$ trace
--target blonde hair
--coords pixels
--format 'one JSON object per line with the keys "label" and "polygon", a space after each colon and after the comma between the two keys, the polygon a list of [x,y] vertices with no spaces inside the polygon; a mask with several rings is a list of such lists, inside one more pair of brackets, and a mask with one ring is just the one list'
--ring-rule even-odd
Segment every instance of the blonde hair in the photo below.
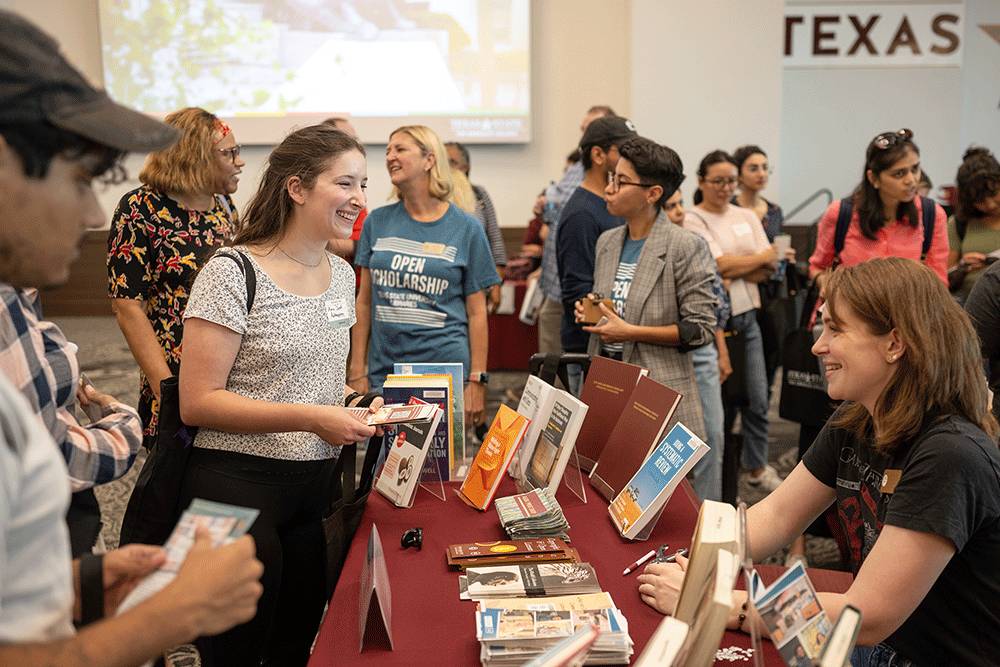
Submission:
{"label": "blonde hair", "polygon": [[826,287],[826,309],[834,323],[842,323],[836,310],[846,305],[873,335],[885,335],[894,331],[905,346],[905,352],[897,362],[897,369],[876,402],[873,416],[859,403],[846,403],[832,425],[848,429],[861,439],[873,433],[875,449],[889,454],[902,444],[910,442],[934,419],[951,415],[961,415],[995,439],[999,427],[989,408],[979,340],[966,313],[951,297],[944,284],[931,269],[914,260],[892,257],[870,260],[851,267],[842,267],[832,273]]}
{"label": "blonde hair", "polygon": [[214,173],[216,162],[215,149],[217,117],[202,108],[190,107],[169,114],[163,122],[180,130],[182,135],[178,141],[166,149],[150,153],[147,157],[139,176],[140,182],[162,193],[172,192],[181,193],[215,193]]}
{"label": "blonde hair", "polygon": [[[452,197],[453,186],[452,173],[449,164],[446,151],[440,139],[434,131],[428,127],[420,125],[401,126],[390,134],[390,138],[397,133],[404,133],[414,140],[424,156],[434,155],[434,162],[428,174],[429,181],[428,188],[430,196],[441,201],[450,201]],[[394,186],[391,191],[390,198],[402,199],[402,193]]]}
{"label": "blonde hair", "polygon": [[470,182],[464,173],[459,170],[451,170],[451,175],[453,183],[453,192],[450,201],[458,207],[472,215],[476,216],[477,206],[477,202],[476,197]]}

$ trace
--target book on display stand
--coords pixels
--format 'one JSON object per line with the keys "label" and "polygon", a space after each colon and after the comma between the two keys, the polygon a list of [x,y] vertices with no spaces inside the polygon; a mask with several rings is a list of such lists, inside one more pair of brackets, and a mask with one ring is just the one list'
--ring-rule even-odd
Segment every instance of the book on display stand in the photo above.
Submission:
{"label": "book on display stand", "polygon": [[583,502],[587,502],[575,441],[581,425],[589,409],[587,405],[567,392],[553,388],[551,394],[551,405],[546,413],[538,414],[541,429],[533,450],[525,466],[523,478],[519,482],[519,491],[525,492],[535,488],[547,488],[554,497],[565,477],[567,488]]}

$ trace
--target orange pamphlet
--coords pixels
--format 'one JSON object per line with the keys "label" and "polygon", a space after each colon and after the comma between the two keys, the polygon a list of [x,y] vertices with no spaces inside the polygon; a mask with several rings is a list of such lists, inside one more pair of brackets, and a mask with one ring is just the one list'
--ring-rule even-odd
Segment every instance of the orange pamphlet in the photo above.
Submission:
{"label": "orange pamphlet", "polygon": [[484,510],[488,507],[494,496],[497,488],[527,430],[529,420],[502,403],[459,491],[460,497],[477,509]]}

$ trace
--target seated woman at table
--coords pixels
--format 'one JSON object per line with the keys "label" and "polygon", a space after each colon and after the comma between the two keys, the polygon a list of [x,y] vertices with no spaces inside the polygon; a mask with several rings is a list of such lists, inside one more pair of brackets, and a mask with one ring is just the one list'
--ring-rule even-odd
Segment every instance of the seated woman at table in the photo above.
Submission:
{"label": "seated woman at table", "polygon": [[[364,149],[355,139],[326,125],[316,125],[291,132],[271,154],[256,194],[246,208],[232,248],[220,249],[197,275],[187,307],[179,379],[181,415],[185,423],[199,427],[181,485],[180,508],[199,498],[258,509],[260,513],[250,528],[264,569],[262,593],[255,618],[218,636],[198,640],[204,665],[305,665],[325,604],[326,548],[322,523],[333,493],[335,465],[341,446],[371,437],[376,431],[344,409],[345,396],[353,400],[353,389],[344,385],[351,326],[354,322],[354,274],[349,264],[325,249],[330,238],[348,239],[355,219],[366,204],[367,173]],[[256,296],[248,309],[247,285],[236,251],[248,257],[256,277]]]}
{"label": "seated woman at table", "polygon": [[[830,275],[826,288],[823,334],[812,349],[825,366],[830,397],[844,401],[797,467],[776,490],[748,511],[748,538],[755,561],[784,546],[831,504],[835,502],[840,527],[851,547],[854,582],[845,594],[819,593],[823,608],[835,621],[846,603],[856,606],[864,615],[858,643],[875,649],[858,649],[856,665],[962,664],[995,666],[1000,660],[1000,582],[995,565],[1000,561],[1000,456],[996,440],[999,426],[989,411],[978,340],[967,317],[932,270],[910,259],[882,258],[839,269]],[[650,565],[639,578],[642,600],[664,613],[672,613],[685,572],[684,563]],[[746,592],[736,591],[728,628],[744,629],[756,619],[746,617]]]}
{"label": "seated woman at table", "polygon": [[391,133],[386,151],[386,167],[398,202],[371,211],[358,244],[354,263],[361,268],[361,284],[357,299],[357,323],[353,328],[349,380],[358,391],[379,390],[396,362],[463,362],[467,381],[464,389],[466,423],[480,424],[484,416],[488,332],[485,290],[500,282],[483,227],[477,219],[449,201],[454,190],[447,154],[438,136],[426,126],[403,126]]}

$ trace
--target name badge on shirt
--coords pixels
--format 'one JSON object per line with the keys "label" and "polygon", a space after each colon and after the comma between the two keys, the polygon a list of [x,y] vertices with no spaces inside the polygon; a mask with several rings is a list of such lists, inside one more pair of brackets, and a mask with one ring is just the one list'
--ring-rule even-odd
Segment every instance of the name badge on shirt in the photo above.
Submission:
{"label": "name badge on shirt", "polygon": [[883,494],[890,494],[894,493],[902,475],[902,469],[885,469],[880,486],[880,492]]}
{"label": "name badge on shirt", "polygon": [[439,243],[428,242],[424,242],[422,247],[423,251],[428,254],[440,255],[444,254],[446,248],[445,244]]}
{"label": "name badge on shirt", "polygon": [[351,315],[350,309],[347,301],[343,298],[331,299],[325,301],[327,321],[330,326],[336,328],[348,325],[350,323]]}
{"label": "name badge on shirt", "polygon": [[748,223],[738,223],[732,226],[732,233],[736,236],[742,236],[751,234],[752,230]]}

